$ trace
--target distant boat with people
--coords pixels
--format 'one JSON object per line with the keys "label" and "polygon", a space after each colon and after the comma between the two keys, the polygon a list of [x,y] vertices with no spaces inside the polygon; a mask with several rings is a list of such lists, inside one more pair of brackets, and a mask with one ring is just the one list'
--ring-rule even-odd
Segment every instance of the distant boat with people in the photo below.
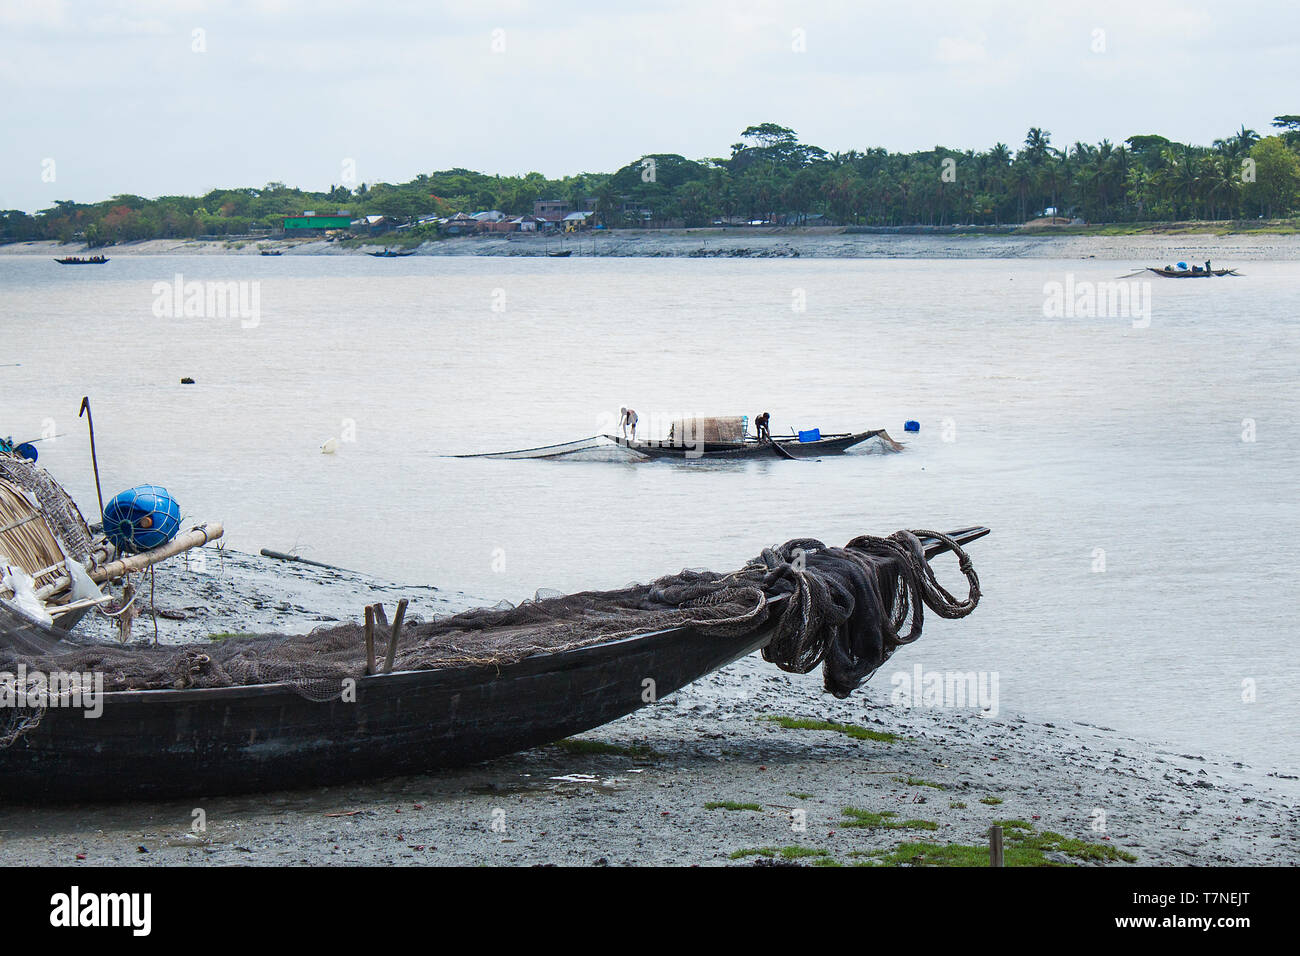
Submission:
{"label": "distant boat with people", "polygon": [[67,265],[98,264],[104,264],[111,260],[108,257],[101,255],[85,257],[70,256],[55,259],[56,263]]}
{"label": "distant boat with people", "polygon": [[393,258],[410,256],[415,254],[414,251],[397,251],[386,249],[381,252],[369,252],[368,255],[379,258]]}
{"label": "distant boat with people", "polygon": [[1145,267],[1148,271],[1167,278],[1189,278],[1233,276],[1241,275],[1234,269],[1211,269],[1211,263],[1208,259],[1203,266],[1197,265],[1190,266],[1185,262],[1179,262],[1175,265],[1167,265],[1163,268],[1157,267]]}

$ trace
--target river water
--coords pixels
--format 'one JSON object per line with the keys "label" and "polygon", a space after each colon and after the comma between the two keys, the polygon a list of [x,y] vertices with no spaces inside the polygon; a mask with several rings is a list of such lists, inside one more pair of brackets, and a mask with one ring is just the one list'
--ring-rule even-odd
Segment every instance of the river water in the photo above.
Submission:
{"label": "river water", "polygon": [[[1136,288],[1137,314],[1044,314],[1056,282],[1078,294],[1129,271],[1130,264],[1101,260],[540,259],[330,256],[115,256],[107,266],[61,267],[40,256],[0,256],[0,436],[63,435],[40,444],[41,459],[91,514],[96,500],[80,400],[91,395],[105,494],[147,481],[167,485],[192,520],[222,520],[233,548],[274,548],[401,581],[431,583],[487,601],[522,599],[538,588],[610,588],[689,566],[730,569],[771,543],[808,535],[839,545],[857,533],[988,524],[995,533],[972,547],[986,596],[973,617],[957,623],[930,619],[922,642],[899,652],[884,671],[973,671],[997,674],[1001,710],[1097,724],[1293,771],[1300,763],[1300,655],[1296,655],[1300,512],[1297,496],[1300,261],[1244,262],[1245,278],[1199,282],[1153,278]],[[637,408],[644,436],[679,414],[772,414],[773,431],[888,428],[907,450],[803,462],[696,464],[465,460],[442,456],[568,441],[609,430],[621,404]],[[171,316],[164,288],[185,282],[245,282],[246,317]],[[891,674],[881,672],[864,692],[884,700]],[[329,437],[342,438],[334,456],[319,451]],[[945,580],[961,585],[950,559]]]}

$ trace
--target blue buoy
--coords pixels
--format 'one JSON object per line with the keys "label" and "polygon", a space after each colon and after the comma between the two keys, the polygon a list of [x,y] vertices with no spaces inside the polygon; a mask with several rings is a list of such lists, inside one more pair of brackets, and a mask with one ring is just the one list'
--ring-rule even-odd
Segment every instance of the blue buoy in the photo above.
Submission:
{"label": "blue buoy", "polygon": [[127,490],[115,496],[104,508],[104,535],[115,547],[124,552],[141,552],[157,547],[173,539],[179,530],[181,514],[179,505],[164,487],[153,485],[140,485]]}
{"label": "blue buoy", "polygon": [[913,420],[907,420],[904,425],[904,432],[919,432],[920,428],[920,422]]}
{"label": "blue buoy", "polygon": [[21,443],[13,449],[18,455],[34,463],[38,458],[38,450],[30,443]]}

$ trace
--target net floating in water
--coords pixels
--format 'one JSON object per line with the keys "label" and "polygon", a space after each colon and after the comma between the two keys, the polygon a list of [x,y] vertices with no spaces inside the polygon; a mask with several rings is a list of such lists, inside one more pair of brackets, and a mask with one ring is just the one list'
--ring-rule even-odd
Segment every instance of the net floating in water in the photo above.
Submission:
{"label": "net floating in water", "polygon": [[140,485],[118,494],[104,507],[104,535],[121,552],[136,553],[149,550],[169,542],[179,531],[181,515],[179,505],[165,488],[155,485]]}

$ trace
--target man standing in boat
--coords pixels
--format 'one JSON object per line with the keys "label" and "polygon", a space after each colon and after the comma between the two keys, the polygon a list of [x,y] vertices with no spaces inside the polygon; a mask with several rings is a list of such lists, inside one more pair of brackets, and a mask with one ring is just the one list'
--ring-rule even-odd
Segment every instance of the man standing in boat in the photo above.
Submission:
{"label": "man standing in boat", "polygon": [[765,412],[755,418],[755,424],[757,432],[757,439],[761,442],[766,441],[771,442],[770,429],[770,413]]}
{"label": "man standing in boat", "polygon": [[627,439],[629,427],[631,432],[631,439],[635,442],[635,433],[638,420],[637,413],[632,409],[623,406],[620,411],[620,426],[625,440]]}

